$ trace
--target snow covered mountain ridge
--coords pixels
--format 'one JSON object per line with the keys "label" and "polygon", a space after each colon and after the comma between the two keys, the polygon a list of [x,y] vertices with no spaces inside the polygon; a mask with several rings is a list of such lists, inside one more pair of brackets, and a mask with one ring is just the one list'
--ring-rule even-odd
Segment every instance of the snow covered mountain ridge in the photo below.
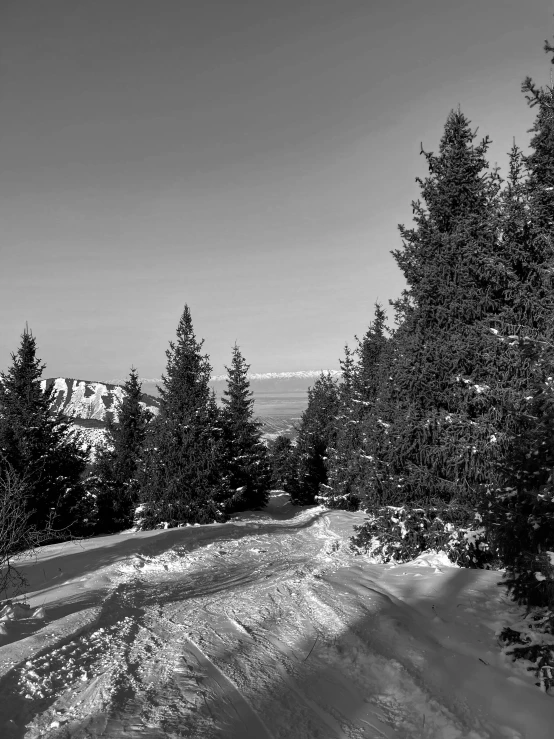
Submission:
{"label": "snow covered mountain ridge", "polygon": [[[117,422],[118,418],[117,409],[124,396],[124,390],[120,385],[59,377],[40,381],[42,390],[53,387],[52,394],[52,411],[72,418],[92,421],[105,422],[111,419]],[[159,408],[159,403],[158,399],[146,394],[142,395],[141,405],[156,414]]]}

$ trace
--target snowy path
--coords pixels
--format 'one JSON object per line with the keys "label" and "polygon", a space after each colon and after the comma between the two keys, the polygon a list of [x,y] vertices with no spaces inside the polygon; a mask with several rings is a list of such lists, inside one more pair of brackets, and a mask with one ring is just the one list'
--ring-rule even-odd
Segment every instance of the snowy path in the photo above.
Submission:
{"label": "snowy path", "polygon": [[283,496],[274,496],[269,508],[228,524],[121,535],[43,548],[38,561],[23,564],[30,583],[29,602],[33,608],[44,605],[46,621],[30,618],[6,623],[7,634],[0,638],[0,737],[8,739],[106,737],[172,737],[248,739],[424,739],[548,739],[554,735],[554,700],[534,687],[533,678],[518,671],[501,655],[494,633],[514,607],[506,602],[497,573],[469,571],[436,564],[393,567],[372,564],[348,551],[348,536],[361,515],[290,507]]}

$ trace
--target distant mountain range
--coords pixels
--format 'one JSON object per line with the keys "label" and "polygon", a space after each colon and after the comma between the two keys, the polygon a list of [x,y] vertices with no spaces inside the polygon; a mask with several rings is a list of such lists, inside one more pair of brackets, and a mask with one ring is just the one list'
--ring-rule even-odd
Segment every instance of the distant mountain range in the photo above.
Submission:
{"label": "distant mountain range", "polygon": [[[251,388],[255,395],[265,394],[302,393],[306,394],[308,389],[313,385],[322,372],[331,374],[332,377],[340,378],[342,374],[339,370],[313,370],[304,371],[273,373],[252,373],[248,375]],[[144,392],[153,396],[158,396],[157,385],[161,384],[161,378],[141,378],[142,385]],[[210,384],[215,390],[219,397],[227,387],[227,375],[215,375],[210,379]],[[115,384],[122,384],[125,380],[118,379],[110,381]]]}

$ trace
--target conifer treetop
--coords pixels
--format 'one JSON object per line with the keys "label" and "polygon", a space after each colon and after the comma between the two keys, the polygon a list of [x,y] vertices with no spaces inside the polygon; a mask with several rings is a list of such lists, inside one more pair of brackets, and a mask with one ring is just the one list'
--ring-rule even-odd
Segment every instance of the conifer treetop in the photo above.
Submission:
{"label": "conifer treetop", "polygon": [[[531,78],[527,76],[522,85],[522,90],[531,108],[537,108],[537,113],[530,133],[534,134],[530,142],[531,153],[524,158],[528,171],[527,189],[530,196],[533,213],[533,221],[541,228],[550,230],[554,219],[554,90],[551,84],[543,87],[536,85]],[[546,53],[554,53],[554,47],[549,42],[545,41],[544,49]]]}
{"label": "conifer treetop", "polygon": [[489,189],[483,187],[484,182],[494,183],[495,179],[486,173],[489,168],[486,154],[491,142],[488,136],[484,137],[478,145],[474,146],[474,141],[477,137],[477,131],[472,130],[470,123],[459,107],[449,113],[440,143],[438,155],[421,150],[427,161],[430,175],[424,180],[418,179],[423,197],[426,202],[429,216],[440,231],[451,231],[459,220],[480,212],[486,207]]}
{"label": "conifer treetop", "polygon": [[141,405],[142,391],[142,385],[136,368],[132,367],[128,377],[123,386],[124,394],[118,408],[118,415],[119,423],[115,424],[111,419],[108,423],[108,427],[116,446],[123,446],[124,448],[140,446],[143,440],[146,427],[153,416],[150,410]]}
{"label": "conifer treetop", "polygon": [[46,367],[36,355],[37,348],[36,339],[27,325],[21,336],[21,343],[16,353],[11,353],[12,364],[6,373],[0,372],[1,381],[0,386],[0,397],[3,401],[11,404],[16,403],[22,409],[36,408],[37,404],[44,409],[49,409],[49,392],[43,392],[40,385],[40,381],[43,371]]}
{"label": "conifer treetop", "polygon": [[363,337],[359,342],[358,351],[359,360],[358,377],[358,389],[367,401],[375,399],[380,381],[379,364],[384,349],[388,342],[388,330],[386,313],[381,304],[376,301],[375,305],[374,318]]}
{"label": "conifer treetop", "polygon": [[26,326],[17,352],[12,354],[12,364],[6,373],[1,373],[0,392],[0,470],[12,470],[26,481],[31,524],[40,528],[55,519],[57,529],[75,525],[77,529],[86,530],[87,520],[82,503],[81,477],[86,465],[88,450],[80,448],[81,438],[73,432],[71,420],[60,415],[51,415],[50,406],[51,391],[42,391],[40,380],[44,366],[36,355],[37,347],[35,338]]}
{"label": "conifer treetop", "polygon": [[[434,318],[448,325],[454,304],[459,314],[459,320],[474,320],[463,312],[478,304],[481,312],[493,309],[497,294],[485,289],[487,284],[498,280],[496,263],[491,259],[500,229],[500,178],[496,169],[490,172],[486,154],[489,144],[488,136],[475,146],[476,132],[471,129],[469,121],[459,109],[450,113],[447,119],[438,154],[425,153],[430,175],[425,180],[418,179],[425,205],[420,202],[413,203],[414,228],[399,227],[403,241],[402,248],[392,253],[408,284],[408,289],[400,301],[395,302],[400,314],[413,315],[413,308],[424,305],[433,306]],[[478,290],[483,300],[476,300],[468,292]],[[444,321],[438,314],[444,309]]]}
{"label": "conifer treetop", "polygon": [[208,384],[211,376],[211,368],[208,356],[201,354],[204,341],[197,341],[194,331],[189,307],[186,304],[178,325],[176,341],[170,341],[169,348],[166,352],[167,362],[166,371],[162,378],[162,386],[158,386],[161,398],[161,413],[167,417],[173,417],[177,419],[186,419],[201,409],[205,409],[209,402],[210,393]]}
{"label": "conifer treetop", "polygon": [[238,421],[248,421],[251,419],[254,405],[253,394],[250,388],[248,373],[250,366],[246,362],[240,350],[239,346],[235,343],[232,356],[231,366],[226,368],[228,375],[228,385],[223,395],[222,401],[226,414]]}

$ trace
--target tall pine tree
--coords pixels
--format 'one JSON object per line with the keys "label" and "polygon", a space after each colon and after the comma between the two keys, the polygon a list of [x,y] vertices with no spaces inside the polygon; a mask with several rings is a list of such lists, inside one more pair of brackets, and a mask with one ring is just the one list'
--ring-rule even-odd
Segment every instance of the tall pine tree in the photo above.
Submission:
{"label": "tall pine tree", "polygon": [[315,503],[320,491],[320,485],[327,485],[328,479],[326,463],[328,452],[335,443],[336,429],[336,419],[339,408],[339,391],[337,382],[328,374],[322,373],[308,392],[308,405],[302,416],[297,439],[292,457],[291,473],[285,484],[285,491],[289,493],[291,502],[296,505],[309,505]]}
{"label": "tall pine tree", "polygon": [[[503,470],[503,483],[490,497],[488,520],[499,553],[507,569],[507,581],[514,598],[530,606],[554,606],[554,561],[551,553],[554,549],[553,523],[554,519],[554,245],[552,230],[554,222],[554,92],[551,87],[539,88],[528,77],[522,87],[528,103],[536,111],[529,156],[525,157],[514,147],[511,157],[510,180],[506,195],[505,221],[503,243],[511,268],[510,294],[514,300],[509,324],[498,327],[498,341],[504,349],[504,360],[520,371],[514,375],[511,391],[505,403],[514,430]],[[544,48],[549,54],[554,48],[547,42]]]}
{"label": "tall pine tree", "polygon": [[152,418],[152,413],[141,403],[142,388],[136,369],[132,368],[123,388],[123,397],[117,408],[117,422],[112,418],[108,421],[106,446],[98,452],[93,471],[93,477],[96,483],[98,516],[97,521],[97,532],[102,533],[111,533],[130,527],[133,522],[133,512],[138,500],[138,472],[149,422]]}
{"label": "tall pine tree", "polygon": [[224,476],[224,449],[219,414],[214,397],[209,388],[211,368],[208,355],[202,354],[203,341],[196,341],[189,309],[186,305],[178,325],[176,341],[171,342],[166,353],[167,359],[166,373],[162,376],[160,413],[150,426],[140,476],[140,497],[144,506],[143,525],[147,527],[163,525],[173,526],[188,523],[206,523],[224,519],[226,500],[230,497]]}
{"label": "tall pine tree", "polygon": [[37,355],[36,339],[26,327],[17,353],[12,353],[12,364],[6,373],[0,373],[0,467],[6,472],[12,471],[25,482],[30,525],[39,530],[49,526],[58,531],[58,536],[80,535],[91,532],[92,504],[86,498],[82,483],[88,456],[70,420],[60,415],[53,416],[50,411],[51,391],[41,389],[41,378],[44,367]]}
{"label": "tall pine tree", "polygon": [[227,388],[222,399],[223,409],[221,415],[225,441],[228,482],[232,495],[229,501],[229,510],[242,510],[262,507],[268,503],[271,478],[271,470],[267,450],[261,438],[261,424],[255,420],[253,414],[254,402],[248,378],[248,367],[238,347],[235,343],[233,350],[231,366],[226,368],[228,373]]}
{"label": "tall pine tree", "polygon": [[329,449],[327,462],[328,482],[321,485],[320,494],[323,502],[330,507],[357,509],[366,497],[366,486],[368,475],[368,461],[372,461],[371,453],[373,449],[371,429],[374,419],[367,424],[383,383],[385,379],[388,341],[385,312],[380,304],[376,304],[374,319],[353,354],[347,349],[345,359],[341,363],[343,371],[343,381],[339,387],[339,410],[336,421],[336,437],[333,446]]}
{"label": "tall pine tree", "polygon": [[460,109],[449,113],[438,154],[424,152],[430,176],[419,181],[423,202],[413,202],[414,228],[400,228],[404,248],[393,253],[409,287],[396,308],[404,320],[395,333],[389,353],[389,375],[373,407],[369,422],[374,434],[368,476],[367,505],[456,500],[471,505],[495,479],[495,409],[488,396],[495,369],[495,337],[490,331],[491,319],[501,310],[506,282],[505,267],[497,249],[500,224],[499,178],[495,171],[489,172],[486,157],[488,137],[475,146],[476,135]]}
{"label": "tall pine tree", "polygon": [[293,452],[294,448],[291,439],[285,435],[280,435],[270,442],[268,448],[272,473],[271,480],[271,487],[275,490],[283,490],[287,480],[292,476]]}

